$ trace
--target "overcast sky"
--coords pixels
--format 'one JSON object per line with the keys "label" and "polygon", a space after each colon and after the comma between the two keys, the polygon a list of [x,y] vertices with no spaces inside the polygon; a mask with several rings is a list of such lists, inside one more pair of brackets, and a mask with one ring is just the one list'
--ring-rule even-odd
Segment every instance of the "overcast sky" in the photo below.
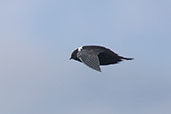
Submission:
{"label": "overcast sky", "polygon": [[[82,0],[4,0],[0,2],[0,114],[171,114],[171,36],[171,0]],[[120,55],[127,57],[132,57],[136,59],[132,61],[124,61],[116,65],[102,66],[102,73],[97,72],[78,62],[69,59],[72,51],[83,45],[101,45],[111,49]]]}

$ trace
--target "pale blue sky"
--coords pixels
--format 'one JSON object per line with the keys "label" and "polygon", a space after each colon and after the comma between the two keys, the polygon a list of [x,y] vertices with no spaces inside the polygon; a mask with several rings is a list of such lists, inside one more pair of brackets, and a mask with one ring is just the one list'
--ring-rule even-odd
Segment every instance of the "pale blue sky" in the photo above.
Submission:
{"label": "pale blue sky", "polygon": [[[171,55],[170,51],[171,47],[171,0],[92,0],[5,0],[0,2],[0,114],[171,114]],[[106,46],[122,56],[130,57],[134,57],[135,61],[125,61],[117,65],[106,66],[102,67],[102,73],[97,72],[75,61],[69,61],[70,55],[73,50],[83,45],[88,45],[92,44]]]}

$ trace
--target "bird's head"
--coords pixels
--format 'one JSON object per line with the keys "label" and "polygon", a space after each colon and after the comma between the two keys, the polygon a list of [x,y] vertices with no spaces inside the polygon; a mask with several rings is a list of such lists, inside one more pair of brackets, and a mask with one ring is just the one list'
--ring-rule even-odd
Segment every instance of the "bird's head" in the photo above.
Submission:
{"label": "bird's head", "polygon": [[70,60],[73,59],[78,61],[81,62],[79,58],[77,57],[78,49],[77,49],[73,51],[71,55]]}

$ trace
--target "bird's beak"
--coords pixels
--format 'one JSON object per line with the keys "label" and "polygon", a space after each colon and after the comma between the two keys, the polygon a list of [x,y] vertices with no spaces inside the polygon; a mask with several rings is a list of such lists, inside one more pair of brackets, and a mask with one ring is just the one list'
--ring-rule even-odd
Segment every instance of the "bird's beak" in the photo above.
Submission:
{"label": "bird's beak", "polygon": [[72,58],[69,58],[70,61]]}

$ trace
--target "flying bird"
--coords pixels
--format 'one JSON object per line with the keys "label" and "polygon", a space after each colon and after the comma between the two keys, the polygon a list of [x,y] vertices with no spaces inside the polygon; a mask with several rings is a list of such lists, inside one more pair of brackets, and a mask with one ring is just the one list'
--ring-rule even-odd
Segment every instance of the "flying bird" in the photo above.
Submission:
{"label": "flying bird", "polygon": [[121,61],[124,60],[133,60],[133,58],[128,58],[120,56],[111,50],[102,46],[99,46],[91,45],[89,46],[83,46],[78,48],[72,52],[71,57],[70,59],[74,59],[75,60],[83,63],[89,67],[97,71],[101,72],[100,64],[101,65],[105,65],[116,64]]}

